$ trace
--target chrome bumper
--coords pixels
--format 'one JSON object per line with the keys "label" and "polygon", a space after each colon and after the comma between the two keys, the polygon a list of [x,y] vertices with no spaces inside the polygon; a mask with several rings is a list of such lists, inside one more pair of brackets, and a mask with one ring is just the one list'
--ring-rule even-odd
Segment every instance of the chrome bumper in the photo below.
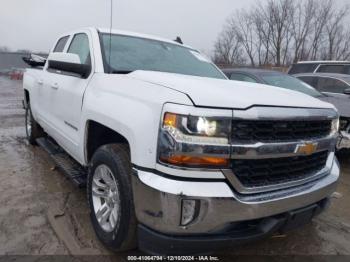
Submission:
{"label": "chrome bumper", "polygon": [[322,212],[328,206],[329,200],[328,198],[319,202],[300,209],[287,212],[283,214],[261,219],[245,225],[244,227],[244,223],[237,227],[236,224],[236,230],[230,230],[230,228],[223,232],[212,234],[197,234],[189,236],[185,235],[164,234],[155,231],[141,224],[138,225],[138,243],[139,249],[149,254],[166,256],[167,255],[189,256],[205,254],[217,251],[221,251],[232,248],[237,245],[241,245],[246,243],[263,239],[277,232],[282,234],[289,231],[302,226],[308,223],[316,216]]}
{"label": "chrome bumper", "polygon": [[[268,217],[304,207],[317,202],[331,195],[336,189],[337,182],[339,177],[339,167],[338,163],[335,159],[329,173],[329,174],[317,180],[299,186],[272,192],[244,195],[238,193],[232,189],[227,181],[217,180],[200,182],[200,180],[182,179],[171,178],[150,172],[134,169],[134,174],[132,178],[136,216],[140,223],[158,232],[184,235],[188,234],[209,233],[214,233],[224,229],[229,224],[234,222],[251,220]],[[200,209],[197,217],[189,226],[180,226],[181,206],[182,199],[197,199],[200,203]]]}

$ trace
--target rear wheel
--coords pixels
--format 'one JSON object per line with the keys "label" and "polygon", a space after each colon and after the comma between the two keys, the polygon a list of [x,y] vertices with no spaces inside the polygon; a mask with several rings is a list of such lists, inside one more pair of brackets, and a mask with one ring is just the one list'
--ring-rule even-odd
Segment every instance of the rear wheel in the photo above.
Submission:
{"label": "rear wheel", "polygon": [[28,103],[25,114],[25,123],[26,135],[27,139],[31,145],[35,145],[36,143],[36,139],[44,136],[44,132],[43,130],[33,117],[31,109],[30,104]]}
{"label": "rear wheel", "polygon": [[96,234],[103,244],[114,251],[122,251],[132,249],[136,247],[136,220],[135,216],[131,183],[130,179],[131,173],[131,165],[128,147],[123,144],[112,144],[100,147],[93,156],[91,163],[92,166],[89,171],[88,184],[87,190],[89,203],[91,220]]}

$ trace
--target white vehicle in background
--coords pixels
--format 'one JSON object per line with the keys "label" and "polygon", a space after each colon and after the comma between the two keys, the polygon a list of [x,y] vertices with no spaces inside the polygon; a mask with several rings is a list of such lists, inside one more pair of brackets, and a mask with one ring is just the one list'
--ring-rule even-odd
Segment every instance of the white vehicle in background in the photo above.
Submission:
{"label": "white vehicle in background", "polygon": [[153,254],[199,254],[262,238],[277,232],[283,232],[307,223],[325,208],[330,195],[335,191],[339,175],[339,168],[334,153],[339,121],[337,112],[332,105],[300,93],[261,85],[227,80],[223,73],[196,50],[172,41],[134,33],[87,28],[62,35],[51,51],[43,69],[28,69],[24,77],[24,88],[26,111],[26,133],[31,144],[37,143],[48,151],[61,169],[78,185],[87,187],[92,224],[99,239],[108,247],[116,251],[131,249],[138,245],[140,249]]}

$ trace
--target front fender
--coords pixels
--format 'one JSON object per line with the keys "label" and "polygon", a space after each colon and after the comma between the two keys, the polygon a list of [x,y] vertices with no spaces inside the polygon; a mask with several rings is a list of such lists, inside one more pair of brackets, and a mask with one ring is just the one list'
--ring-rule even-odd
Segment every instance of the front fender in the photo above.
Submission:
{"label": "front fender", "polygon": [[[154,168],[156,163],[157,145],[158,134],[163,104],[169,102],[188,105],[194,105],[186,95],[172,89],[130,78],[126,75],[113,75],[100,73],[96,75],[91,82],[86,92],[82,110],[82,125],[80,130],[86,130],[86,125],[89,120],[97,122],[113,130],[126,138],[130,145],[132,163],[143,167]],[[82,153],[87,164],[87,157],[84,148],[82,148]],[[85,135],[81,135],[81,144],[84,145],[85,141]]]}

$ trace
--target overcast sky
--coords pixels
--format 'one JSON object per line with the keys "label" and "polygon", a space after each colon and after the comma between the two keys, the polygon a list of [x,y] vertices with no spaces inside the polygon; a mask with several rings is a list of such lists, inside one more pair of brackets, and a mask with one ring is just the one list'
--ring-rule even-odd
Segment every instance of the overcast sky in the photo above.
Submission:
{"label": "overcast sky", "polygon": [[[179,34],[185,43],[203,51],[209,54],[212,50],[216,37],[220,32],[227,17],[237,9],[247,8],[259,0],[114,0],[113,28],[152,34],[173,39]],[[0,11],[0,46],[7,46],[13,50],[22,49],[28,49],[36,51],[48,51],[58,36],[62,33],[82,27],[92,26],[101,27],[109,27],[110,0],[1,0]],[[350,2],[350,0],[333,0],[339,5]]]}

